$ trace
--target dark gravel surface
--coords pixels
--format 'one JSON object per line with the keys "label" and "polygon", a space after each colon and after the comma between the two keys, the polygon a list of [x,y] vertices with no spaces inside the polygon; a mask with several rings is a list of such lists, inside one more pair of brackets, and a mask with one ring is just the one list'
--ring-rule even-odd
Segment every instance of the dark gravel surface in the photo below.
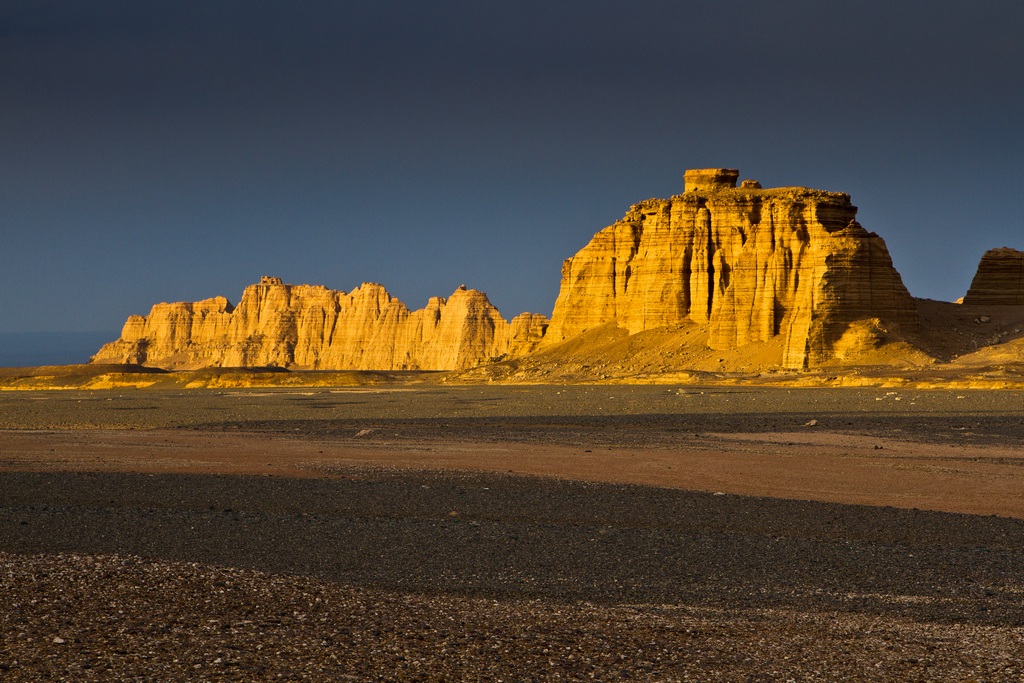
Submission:
{"label": "dark gravel surface", "polygon": [[474,442],[495,440],[504,442],[635,447],[669,447],[694,444],[693,437],[708,434],[793,432],[812,420],[823,430],[840,433],[884,435],[889,438],[903,438],[926,443],[968,445],[1014,445],[1024,442],[1022,424],[1008,423],[1006,417],[985,415],[963,416],[951,422],[950,416],[888,417],[808,412],[777,415],[763,413],[718,415],[614,415],[606,417],[540,417],[380,419],[305,419],[299,431],[292,420],[254,420],[221,422],[200,426],[199,429],[279,433],[298,431],[308,435],[345,439],[369,427],[388,439],[414,442],[440,440]]}
{"label": "dark gravel surface", "polygon": [[788,432],[816,419],[820,429],[936,443],[987,445],[1018,445],[1024,443],[1024,391],[748,388],[665,386],[422,386],[370,389],[246,390],[44,392],[0,392],[0,429],[149,428],[263,431],[345,437],[367,428],[378,429],[389,437],[410,440],[445,439],[637,446],[670,446],[703,432]]}
{"label": "dark gravel surface", "polygon": [[0,613],[0,677],[5,681],[593,681],[1019,681],[1024,674],[1022,636],[1019,630],[960,624],[933,624],[839,612],[800,612],[764,609],[710,609],[680,605],[613,606],[434,596],[363,589],[301,577],[118,556],[49,555],[15,556],[0,553],[0,583],[4,608]]}
{"label": "dark gravel surface", "polygon": [[[390,680],[1019,681],[1024,672],[1024,520],[885,508],[793,501],[490,474],[413,472],[350,468],[325,472],[329,480],[214,475],[8,472],[0,476],[0,680]],[[29,392],[0,396],[0,429],[166,428],[296,432],[343,440],[368,427],[402,438],[669,446],[700,432],[788,431],[813,418],[827,429],[943,443],[1020,445],[1024,400],[1019,392],[890,392],[879,390],[705,390],[682,387],[438,387],[421,390],[262,392]]]}
{"label": "dark gravel surface", "polygon": [[947,622],[1024,627],[1024,520],[707,494],[632,486],[582,483],[482,474],[419,474],[403,472],[361,472],[340,480],[299,480],[252,477],[120,474],[6,473],[0,475],[0,549],[20,553],[120,553],[306,575],[359,586],[425,593],[609,603],[677,603],[722,606],[835,609]]}

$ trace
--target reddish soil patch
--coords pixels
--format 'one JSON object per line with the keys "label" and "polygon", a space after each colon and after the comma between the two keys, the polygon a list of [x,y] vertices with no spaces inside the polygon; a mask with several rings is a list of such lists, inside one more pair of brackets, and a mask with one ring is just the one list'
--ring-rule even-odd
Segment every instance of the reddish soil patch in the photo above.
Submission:
{"label": "reddish soil patch", "polygon": [[369,436],[357,443],[302,436],[153,430],[0,431],[0,471],[105,471],[246,474],[291,477],[340,477],[365,467],[492,471],[591,481],[645,484],[663,487],[771,497],[997,515],[1024,518],[1024,449],[998,446],[947,446],[809,430],[792,433],[707,435],[687,445],[672,448],[582,447],[499,442],[435,441],[389,442]]}

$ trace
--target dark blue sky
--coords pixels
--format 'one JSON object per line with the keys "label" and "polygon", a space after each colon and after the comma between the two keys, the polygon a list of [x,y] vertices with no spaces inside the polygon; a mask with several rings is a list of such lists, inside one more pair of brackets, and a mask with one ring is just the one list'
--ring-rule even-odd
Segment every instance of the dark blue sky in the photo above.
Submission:
{"label": "dark blue sky", "polygon": [[802,185],[851,193],[864,226],[881,234],[913,295],[948,300],[964,294],[982,251],[993,246],[1024,247],[1024,5],[1016,1],[712,3],[583,0],[579,2],[217,2],[6,0],[0,7],[0,333],[52,330],[119,330],[125,318],[159,301],[192,300],[223,294],[236,303],[243,287],[264,275],[349,290],[363,281],[378,281],[414,309],[464,283],[486,292],[507,318],[524,310],[551,313],[563,261],[638,200],[679,193],[685,168],[729,165],[769,186]]}

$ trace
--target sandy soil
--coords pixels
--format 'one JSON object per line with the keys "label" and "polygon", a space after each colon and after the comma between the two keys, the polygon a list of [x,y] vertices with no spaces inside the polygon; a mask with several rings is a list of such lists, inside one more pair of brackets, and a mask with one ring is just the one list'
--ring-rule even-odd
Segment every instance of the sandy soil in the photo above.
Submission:
{"label": "sandy soil", "polygon": [[888,506],[1024,518],[1024,449],[1004,446],[957,446],[928,444],[885,438],[806,430],[765,434],[706,434],[671,448],[593,447],[497,442],[391,442],[366,434],[359,445],[341,444],[320,437],[268,434],[217,434],[163,430],[140,431],[0,432],[0,471],[96,471],[267,475],[289,477],[329,477],[368,467],[503,472],[599,482],[627,483],[693,490],[827,502]]}
{"label": "sandy soil", "polygon": [[785,498],[1024,517],[1024,391],[900,391],[869,389],[775,389],[617,386],[445,387],[411,385],[371,388],[169,392],[19,392],[0,396],[0,470],[74,470],[265,474],[294,477],[326,476],[351,466],[491,471]]}

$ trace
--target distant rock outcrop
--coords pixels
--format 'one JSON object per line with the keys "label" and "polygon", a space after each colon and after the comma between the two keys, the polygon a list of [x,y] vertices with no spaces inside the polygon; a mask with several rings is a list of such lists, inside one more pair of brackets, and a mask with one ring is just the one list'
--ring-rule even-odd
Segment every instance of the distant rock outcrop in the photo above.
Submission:
{"label": "distant rock outcrop", "polygon": [[[649,199],[631,207],[623,218],[597,233],[583,249],[563,263],[561,285],[550,322],[544,315],[524,313],[507,322],[481,292],[461,287],[448,298],[432,298],[422,310],[411,311],[378,284],[364,284],[347,293],[320,286],[285,284],[273,277],[246,288],[237,308],[221,296],[193,303],[156,304],[147,316],[130,316],[119,339],[104,346],[92,360],[97,363],[131,363],[171,369],[266,366],[321,370],[464,370],[498,359],[510,361],[488,368],[514,374],[535,366],[555,373],[560,359],[572,359],[574,377],[606,377],[612,360],[619,376],[629,375],[630,362],[651,372],[792,369],[826,365],[936,362],[983,346],[1014,341],[1023,334],[1014,312],[975,311],[970,305],[1024,306],[1024,252],[1003,248],[986,252],[962,307],[913,300],[895,269],[883,239],[859,225],[848,194],[800,187],[765,188],[732,169],[686,170],[683,192],[668,199]],[[964,316],[975,320],[969,333],[949,327]]]}
{"label": "distant rock outcrop", "polygon": [[967,305],[1024,305],[1024,252],[1004,247],[989,250],[982,257],[971,285],[962,302]]}
{"label": "distant rock outcrop", "polygon": [[432,297],[425,308],[413,312],[378,284],[365,283],[348,294],[321,286],[283,284],[279,278],[263,277],[259,283],[246,288],[237,308],[222,296],[193,303],[162,303],[154,306],[148,316],[130,316],[118,340],[104,345],[91,361],[95,363],[132,363],[172,369],[272,366],[301,369],[452,370],[464,369],[513,351],[518,354],[529,353],[543,334],[547,321],[545,317],[526,313],[507,323],[482,292],[461,287],[448,298]]}
{"label": "distant rock outcrop", "polygon": [[785,339],[784,366],[800,368],[832,359],[836,346],[849,330],[860,340],[866,327],[882,330],[895,323],[910,333],[918,326],[916,307],[893,266],[884,241],[855,222],[856,209],[847,194],[796,187],[762,189],[757,181],[746,181],[737,189],[738,171],[731,169],[702,169],[686,171],[684,193],[668,199],[652,199],[633,206],[623,219],[598,233],[590,243],[563,265],[561,287],[544,344],[557,342],[611,321],[632,333],[689,321],[708,325],[711,349],[733,348],[783,335]]}

